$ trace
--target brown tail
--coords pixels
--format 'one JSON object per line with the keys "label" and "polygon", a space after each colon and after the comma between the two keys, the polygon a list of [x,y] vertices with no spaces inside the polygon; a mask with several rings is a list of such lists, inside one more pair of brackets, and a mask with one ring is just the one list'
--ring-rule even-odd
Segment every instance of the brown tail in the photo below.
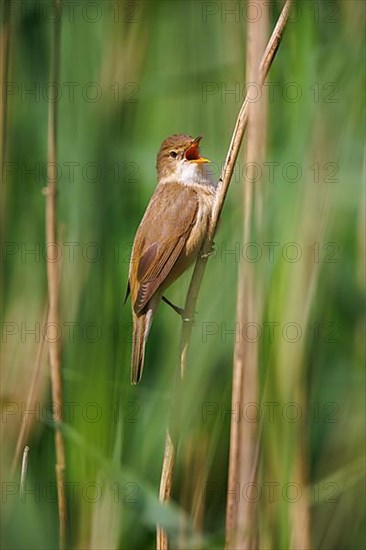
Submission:
{"label": "brown tail", "polygon": [[131,369],[131,383],[135,385],[140,381],[142,374],[144,365],[145,347],[152,320],[152,311],[150,308],[147,312],[139,316],[133,314],[134,322],[133,335]]}

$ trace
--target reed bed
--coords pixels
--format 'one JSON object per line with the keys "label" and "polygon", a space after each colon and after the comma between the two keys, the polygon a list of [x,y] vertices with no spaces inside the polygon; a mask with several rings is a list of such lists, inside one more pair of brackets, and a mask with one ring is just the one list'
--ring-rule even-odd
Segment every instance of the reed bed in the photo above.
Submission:
{"label": "reed bed", "polygon": [[[1,392],[2,548],[155,548],[158,524],[171,548],[364,548],[364,365],[365,223],[363,99],[365,6],[356,0],[293,2],[285,33],[263,90],[250,103],[249,125],[231,180],[216,233],[214,254],[207,259],[196,305],[197,313],[186,350],[184,382],[174,394],[171,387],[179,364],[180,321],[171,309],[161,304],[149,338],[143,381],[136,387],[130,387],[131,320],[129,306],[122,306],[132,239],[155,184],[156,153],[163,138],[178,131],[203,136],[202,151],[211,161],[211,171],[219,180],[235,123],[250,82],[257,82],[258,61],[285,3],[146,1],[81,3],[72,10],[62,2],[46,9],[45,2],[8,0],[1,7],[2,301]],[[167,426],[177,447],[169,503],[158,500]],[[188,273],[167,292],[171,301],[184,306],[192,274]],[[55,191],[52,223],[46,227],[44,187]],[[64,480],[56,477],[55,466],[61,459],[55,448],[55,438],[65,446]],[[59,376],[63,395],[51,391],[50,369]],[[59,63],[50,48],[59,27]],[[57,308],[50,312],[51,298],[57,298]]]}

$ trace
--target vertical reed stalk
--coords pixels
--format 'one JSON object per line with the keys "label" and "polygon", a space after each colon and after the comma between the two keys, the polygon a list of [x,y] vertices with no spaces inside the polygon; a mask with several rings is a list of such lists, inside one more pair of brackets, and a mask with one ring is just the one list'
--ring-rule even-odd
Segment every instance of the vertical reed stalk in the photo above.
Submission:
{"label": "vertical reed stalk", "polygon": [[[164,455],[159,494],[159,500],[164,503],[170,500],[172,488],[173,476],[176,448],[172,440],[169,429],[167,429]],[[167,533],[159,524],[157,527],[157,550],[167,550],[169,546]]]}
{"label": "vertical reed stalk", "polygon": [[21,500],[23,500],[25,496],[26,488],[26,483],[28,464],[29,450],[29,446],[25,446],[23,453],[21,469],[20,486],[20,496]]}
{"label": "vertical reed stalk", "polygon": [[[258,424],[254,422],[240,422],[234,414],[231,420],[226,532],[226,546],[232,548],[255,548],[257,540],[255,514],[256,508],[255,499],[236,499],[237,490],[251,483],[255,483],[256,477],[259,446]],[[263,89],[260,101],[250,103],[247,133],[247,146],[243,164],[248,167],[243,185],[243,244],[248,243],[256,239],[260,230],[258,218],[254,219],[255,211],[261,217],[262,207],[262,194],[259,180],[254,186],[256,175],[256,167],[262,165],[265,151],[266,121],[266,96]],[[235,344],[234,353],[232,399],[232,411],[246,403],[258,403],[258,341],[249,343],[240,338]],[[236,320],[240,328],[254,322],[258,326],[262,316],[262,303],[260,274],[255,274],[255,264],[247,262],[239,264]],[[253,84],[260,85],[260,59],[266,45],[268,18],[266,1],[261,0],[261,16],[258,20],[247,21],[247,63],[246,77],[247,85]]]}
{"label": "vertical reed stalk", "polygon": [[[46,360],[46,355],[44,352],[44,338],[41,338],[38,345],[36,358],[26,402],[26,410],[30,410],[36,399],[36,392],[42,368]],[[21,452],[25,445],[31,423],[31,415],[27,415],[21,424],[11,468],[12,475],[14,475],[20,459]],[[44,314],[42,318],[42,326],[45,326],[48,316],[48,306],[46,306]]]}
{"label": "vertical reed stalk", "polygon": [[[55,466],[57,487],[59,523],[59,545],[61,549],[66,548],[66,537],[67,509],[65,493],[65,448],[63,436],[60,427],[63,417],[63,392],[62,388],[60,340],[49,341],[49,351],[50,371],[54,421],[55,425],[55,442],[56,462]],[[57,101],[49,102],[48,121],[48,183],[45,191],[46,197],[46,245],[54,245],[57,241],[57,114]],[[49,306],[48,317],[48,323],[59,326],[59,263],[51,260],[47,257],[47,273]],[[59,80],[61,26],[59,17],[52,23],[51,40],[50,73],[50,81],[57,85]],[[61,0],[54,0],[56,9],[61,11]]]}
{"label": "vertical reed stalk", "polygon": [[[198,256],[191,279],[185,302],[185,318],[193,319],[197,300],[206,265],[207,256],[211,251],[215,234],[242,141],[247,124],[248,118],[249,99],[247,95],[242,105],[236,122],[231,141],[218,186],[208,234],[202,246],[202,253]],[[262,87],[281,41],[288,18],[292,0],[286,0],[279,18],[268,43],[260,65],[259,81]],[[161,502],[166,502],[170,500],[174,466],[174,460],[176,452],[176,446],[171,437],[168,428],[163,463],[159,497]],[[182,326],[180,352],[180,372],[182,378],[185,372],[192,328],[192,322],[184,322]],[[167,533],[158,525],[157,532],[157,550],[165,550],[169,547]]]}

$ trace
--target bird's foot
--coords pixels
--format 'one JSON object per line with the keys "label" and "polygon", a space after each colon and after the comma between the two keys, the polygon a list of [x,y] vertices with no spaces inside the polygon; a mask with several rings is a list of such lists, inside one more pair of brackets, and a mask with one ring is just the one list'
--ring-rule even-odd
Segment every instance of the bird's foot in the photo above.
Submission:
{"label": "bird's foot", "polygon": [[164,296],[162,296],[162,300],[172,308],[177,314],[183,318],[184,313],[184,309],[174,304],[168,299]]}
{"label": "bird's foot", "polygon": [[178,306],[177,306],[164,296],[162,296],[162,300],[174,310],[181,318],[184,323],[191,323],[193,324],[195,320],[194,316],[191,318],[185,315],[185,309]]}
{"label": "bird's foot", "polygon": [[208,251],[206,252],[201,254],[201,259],[203,260],[207,260],[210,256],[214,255],[215,251],[215,244],[216,243],[212,242]]}

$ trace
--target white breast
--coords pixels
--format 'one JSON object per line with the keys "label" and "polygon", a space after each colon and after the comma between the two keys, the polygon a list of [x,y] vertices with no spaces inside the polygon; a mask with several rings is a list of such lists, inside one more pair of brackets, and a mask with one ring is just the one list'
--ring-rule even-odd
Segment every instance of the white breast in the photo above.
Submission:
{"label": "white breast", "polygon": [[176,170],[169,175],[160,179],[158,184],[175,183],[178,181],[183,184],[191,186],[204,185],[213,188],[213,193],[217,185],[209,172],[206,164],[200,164],[183,160],[177,163]]}
{"label": "white breast", "polygon": [[209,173],[206,164],[200,164],[192,162],[183,161],[178,164],[177,168],[176,175],[183,184],[188,185],[204,185],[215,186],[215,183]]}

